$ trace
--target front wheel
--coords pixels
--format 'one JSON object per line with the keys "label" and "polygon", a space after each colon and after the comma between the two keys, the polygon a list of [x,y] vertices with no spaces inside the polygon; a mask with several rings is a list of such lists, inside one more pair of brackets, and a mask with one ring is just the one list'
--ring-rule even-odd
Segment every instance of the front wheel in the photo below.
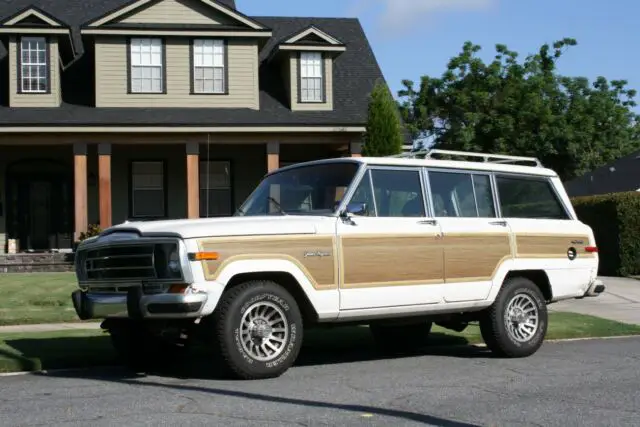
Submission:
{"label": "front wheel", "polygon": [[278,377],[291,367],[299,354],[303,337],[303,323],[301,313],[296,301],[288,291],[275,282],[259,280],[246,282],[231,289],[224,294],[214,315],[215,333],[215,341],[224,366],[239,379],[261,379]]}
{"label": "front wheel", "polygon": [[530,356],[540,348],[544,340],[548,325],[548,316],[547,307],[542,293],[535,283],[525,277],[515,277],[506,280],[497,296],[493,305],[489,308],[480,322],[480,328],[482,336],[488,348],[498,356],[514,358]]}

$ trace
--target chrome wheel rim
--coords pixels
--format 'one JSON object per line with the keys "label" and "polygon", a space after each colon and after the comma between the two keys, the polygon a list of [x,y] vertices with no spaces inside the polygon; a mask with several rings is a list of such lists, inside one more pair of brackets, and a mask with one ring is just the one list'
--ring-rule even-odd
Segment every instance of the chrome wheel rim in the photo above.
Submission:
{"label": "chrome wheel rim", "polygon": [[507,307],[504,320],[506,328],[510,337],[514,340],[520,342],[526,342],[532,339],[539,327],[539,314],[537,305],[534,299],[530,296],[526,294],[518,294],[512,298]]}
{"label": "chrome wheel rim", "polygon": [[268,361],[277,358],[284,350],[289,337],[289,329],[284,311],[276,305],[270,302],[257,302],[250,306],[245,312],[241,320],[241,340],[243,349],[254,359],[260,361]]}

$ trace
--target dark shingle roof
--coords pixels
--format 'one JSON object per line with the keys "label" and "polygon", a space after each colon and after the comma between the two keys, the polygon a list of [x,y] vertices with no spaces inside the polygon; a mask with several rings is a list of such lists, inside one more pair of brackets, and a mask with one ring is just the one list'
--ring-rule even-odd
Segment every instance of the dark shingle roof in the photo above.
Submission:
{"label": "dark shingle roof", "polygon": [[[59,108],[10,108],[0,106],[0,126],[54,125],[192,125],[222,126],[235,125],[359,125],[364,125],[367,113],[368,97],[376,81],[383,78],[382,74],[362,27],[357,19],[345,18],[280,17],[250,17],[272,29],[273,35],[260,54],[260,110],[211,108],[91,108],[91,100],[83,99],[78,102],[74,98],[81,93],[69,94],[69,86],[80,87],[77,78],[86,77],[91,58],[84,57],[63,73],[63,86],[66,80],[72,83],[63,87],[63,105]],[[294,112],[289,109],[284,84],[279,66],[267,60],[275,46],[293,33],[303,30],[312,25],[338,39],[345,44],[347,50],[336,58],[334,68],[334,111]],[[84,23],[127,3],[132,0],[0,0],[0,19],[33,4],[76,29]],[[93,86],[90,81],[85,83],[90,90]]]}

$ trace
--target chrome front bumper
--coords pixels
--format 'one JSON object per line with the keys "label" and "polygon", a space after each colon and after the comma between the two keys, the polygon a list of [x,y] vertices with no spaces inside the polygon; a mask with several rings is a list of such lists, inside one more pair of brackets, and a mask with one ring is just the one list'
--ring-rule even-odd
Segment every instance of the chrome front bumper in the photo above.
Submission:
{"label": "chrome front bumper", "polygon": [[131,287],[126,294],[120,294],[93,292],[85,292],[81,290],[77,290],[72,293],[72,301],[77,314],[81,320],[100,319],[111,317],[174,319],[202,317],[201,313],[207,301],[208,295],[203,293],[182,295],[178,294],[163,294],[143,295],[140,287]]}

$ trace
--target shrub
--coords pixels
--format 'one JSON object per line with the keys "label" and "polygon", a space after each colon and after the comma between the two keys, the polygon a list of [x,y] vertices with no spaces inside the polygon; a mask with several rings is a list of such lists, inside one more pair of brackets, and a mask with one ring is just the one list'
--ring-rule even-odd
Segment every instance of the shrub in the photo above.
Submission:
{"label": "shrub", "polygon": [[99,225],[95,224],[90,224],[86,232],[82,232],[79,237],[79,241],[82,241],[94,236],[96,236],[100,234],[102,230]]}
{"label": "shrub", "polygon": [[625,192],[602,195],[572,198],[572,203],[579,219],[593,228],[600,256],[600,265],[599,274],[614,276],[627,276],[640,274],[640,192]]}

